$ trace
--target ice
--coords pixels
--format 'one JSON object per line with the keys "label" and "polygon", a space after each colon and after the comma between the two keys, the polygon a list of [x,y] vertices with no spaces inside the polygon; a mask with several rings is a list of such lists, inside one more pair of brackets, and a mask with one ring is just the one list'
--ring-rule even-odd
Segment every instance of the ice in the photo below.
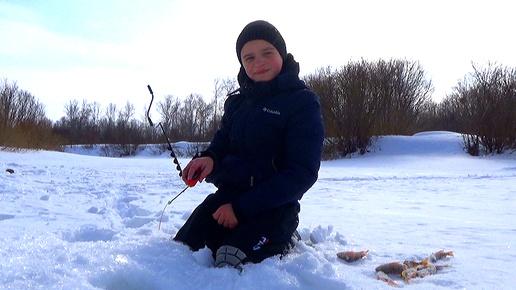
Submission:
{"label": "ice", "polygon": [[[197,205],[215,188],[204,182],[189,189],[169,206],[164,213],[160,231],[158,225],[164,205],[184,187],[168,154],[153,155],[151,147],[136,157],[122,158],[99,157],[99,148],[89,150],[76,146],[71,153],[40,151],[9,152],[0,150],[0,288],[23,289],[238,289],[392,289],[389,285],[376,279],[375,268],[381,264],[409,259],[420,260],[441,249],[454,251],[455,255],[441,262],[453,266],[421,279],[414,279],[409,286],[398,279],[400,287],[411,289],[461,288],[472,289],[507,289],[516,286],[516,250],[516,154],[475,157],[467,155],[461,148],[461,135],[449,132],[425,132],[410,136],[386,136],[376,140],[369,154],[322,162],[319,181],[302,198],[299,233],[302,238],[286,257],[272,257],[259,264],[246,264],[243,271],[214,268],[211,251],[206,248],[194,253],[171,239]],[[335,253],[343,251],[360,251],[370,249],[366,257],[354,263],[347,263],[337,258]],[[189,158],[179,158],[184,167]],[[6,172],[8,168],[14,169],[14,174]]]}

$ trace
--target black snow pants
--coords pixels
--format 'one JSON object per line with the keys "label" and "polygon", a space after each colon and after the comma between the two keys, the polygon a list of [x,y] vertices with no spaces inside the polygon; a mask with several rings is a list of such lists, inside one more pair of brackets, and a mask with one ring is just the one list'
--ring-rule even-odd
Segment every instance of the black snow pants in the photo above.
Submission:
{"label": "black snow pants", "polygon": [[289,204],[263,213],[257,216],[238,224],[234,229],[229,229],[218,224],[212,215],[221,205],[227,203],[227,199],[220,198],[218,194],[210,194],[193,212],[186,222],[176,235],[173,240],[186,243],[194,252],[207,246],[214,255],[221,246],[232,246],[237,248],[244,252],[247,258],[244,262],[249,262],[258,263],[267,258],[279,254],[283,254],[288,248],[292,236],[298,225],[299,221],[298,216],[300,209],[298,204]]}

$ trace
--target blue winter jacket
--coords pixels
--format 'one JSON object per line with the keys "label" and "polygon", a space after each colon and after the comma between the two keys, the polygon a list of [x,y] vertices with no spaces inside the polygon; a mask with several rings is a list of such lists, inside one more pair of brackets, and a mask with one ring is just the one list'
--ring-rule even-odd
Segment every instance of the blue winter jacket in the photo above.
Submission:
{"label": "blue winter jacket", "polygon": [[272,209],[291,203],[297,203],[308,189],[316,182],[321,159],[324,130],[319,101],[316,95],[306,87],[303,81],[298,78],[299,66],[290,55],[288,68],[276,78],[267,82],[247,82],[242,84],[238,92],[229,96],[225,104],[225,111],[220,126],[207,150],[202,154],[212,157],[215,163],[214,169],[207,179],[218,187],[217,193],[225,196],[232,205],[237,218],[241,222]]}

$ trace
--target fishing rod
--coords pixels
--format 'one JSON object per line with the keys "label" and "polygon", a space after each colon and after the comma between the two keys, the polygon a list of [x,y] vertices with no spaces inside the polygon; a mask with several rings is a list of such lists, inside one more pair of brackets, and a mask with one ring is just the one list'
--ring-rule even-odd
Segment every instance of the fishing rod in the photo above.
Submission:
{"label": "fishing rod", "polygon": [[[162,211],[158,227],[158,231],[160,229],[162,218],[167,206],[169,205],[183,193],[189,188],[195,186],[201,173],[201,169],[199,167],[194,173],[192,179],[186,181],[186,187],[182,190],[173,198],[169,201],[167,203]],[[161,129],[164,136],[166,140],[168,147],[167,149],[171,152],[170,155],[173,159],[173,163],[176,165],[176,169],[180,178],[184,174],[182,169],[175,153],[173,150],[171,143],[161,122],[159,122],[158,125]],[[149,84],[147,87],[151,95],[151,101],[147,111],[147,119],[151,127],[153,127],[154,123],[150,117],[150,111],[154,98],[154,94]]]}

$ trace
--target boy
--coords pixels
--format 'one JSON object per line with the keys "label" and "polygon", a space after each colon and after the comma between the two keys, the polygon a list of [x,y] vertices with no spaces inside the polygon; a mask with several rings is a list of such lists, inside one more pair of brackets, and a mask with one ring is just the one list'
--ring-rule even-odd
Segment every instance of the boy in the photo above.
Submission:
{"label": "boy", "polygon": [[303,195],[317,180],[321,157],[324,131],[318,98],[299,78],[299,65],[287,51],[284,39],[273,25],[265,21],[253,21],[244,28],[237,39],[236,50],[241,67],[238,75],[239,89],[228,96],[225,105],[225,112],[219,128],[207,150],[195,157],[184,169],[183,178],[185,182],[192,179],[195,171],[199,173],[198,179],[213,183],[218,189],[216,193],[209,195],[193,212],[173,240],[187,244],[194,252],[206,246],[214,253],[216,267],[232,266],[240,269],[245,262],[259,263],[266,258],[285,252],[298,225],[299,201]]}

